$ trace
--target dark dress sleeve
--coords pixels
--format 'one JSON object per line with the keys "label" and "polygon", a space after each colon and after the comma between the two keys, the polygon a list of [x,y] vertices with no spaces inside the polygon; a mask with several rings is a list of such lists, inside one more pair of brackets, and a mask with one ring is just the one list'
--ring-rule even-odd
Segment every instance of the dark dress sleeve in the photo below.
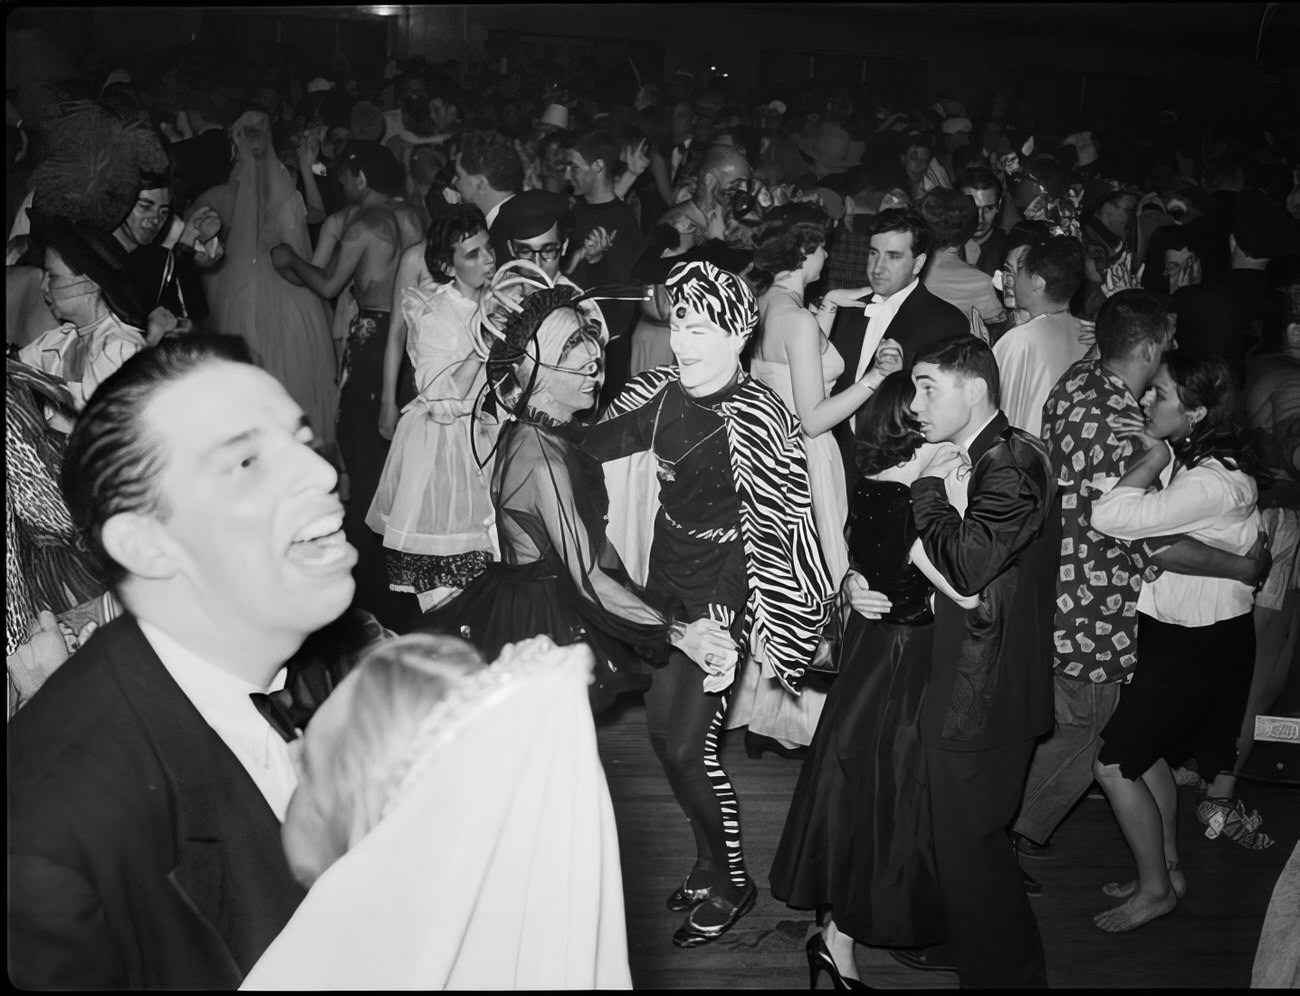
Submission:
{"label": "dark dress sleeve", "polygon": [[526,518],[540,548],[549,550],[566,572],[582,601],[577,610],[589,624],[635,648],[641,657],[656,661],[666,659],[668,619],[629,588],[619,568],[602,568],[602,562],[618,562],[606,555],[605,512],[608,505],[599,463],[580,453],[571,444],[536,434],[512,453],[512,466],[521,472],[503,474],[499,502],[503,508],[532,510]]}

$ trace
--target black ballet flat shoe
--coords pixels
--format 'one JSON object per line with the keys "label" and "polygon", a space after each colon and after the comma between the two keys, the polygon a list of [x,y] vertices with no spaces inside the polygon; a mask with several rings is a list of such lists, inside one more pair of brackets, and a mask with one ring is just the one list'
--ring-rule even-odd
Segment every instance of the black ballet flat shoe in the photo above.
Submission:
{"label": "black ballet flat shoe", "polygon": [[[739,919],[750,911],[756,903],[758,891],[756,883],[751,880],[739,901],[735,903],[719,895],[715,895],[691,911],[673,937],[673,944],[682,948],[692,948],[713,942],[727,932]],[[694,919],[700,910],[711,907],[717,909],[726,917],[720,924],[699,925]]]}
{"label": "black ballet flat shoe", "polygon": [[667,909],[673,912],[688,912],[715,895],[715,888],[711,886],[695,889],[689,887],[689,874],[680,887],[671,894],[666,903]]}
{"label": "black ballet flat shoe", "polygon": [[826,944],[822,933],[818,932],[808,939],[805,947],[809,968],[810,990],[816,990],[818,977],[824,971],[830,975],[835,990],[868,990],[873,988],[861,980],[844,977],[838,968]]}
{"label": "black ballet flat shoe", "polygon": [[808,755],[808,747],[804,746],[789,748],[773,738],[763,735],[753,733],[747,730],[745,736],[745,747],[748,758],[757,760],[762,758],[765,752],[770,751],[787,760],[802,760]]}

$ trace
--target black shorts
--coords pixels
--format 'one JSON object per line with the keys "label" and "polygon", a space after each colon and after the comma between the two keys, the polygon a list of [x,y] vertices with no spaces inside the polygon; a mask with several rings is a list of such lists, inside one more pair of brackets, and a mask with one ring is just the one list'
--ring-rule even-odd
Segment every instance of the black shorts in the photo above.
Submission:
{"label": "black shorts", "polygon": [[1123,776],[1134,781],[1170,751],[1190,745],[1201,773],[1208,781],[1221,771],[1231,771],[1254,669],[1255,637],[1251,612],[1204,627],[1183,627],[1139,613],[1136,670],[1130,685],[1122,692],[1118,707],[1102,732],[1103,746],[1097,758],[1103,764],[1118,764]]}

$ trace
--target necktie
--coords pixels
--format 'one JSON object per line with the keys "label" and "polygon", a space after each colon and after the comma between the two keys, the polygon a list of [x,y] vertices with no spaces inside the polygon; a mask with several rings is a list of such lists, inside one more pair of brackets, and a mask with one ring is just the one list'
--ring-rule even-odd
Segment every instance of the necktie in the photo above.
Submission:
{"label": "necktie", "polygon": [[256,708],[285,742],[291,742],[297,739],[298,733],[290,710],[277,694],[254,692],[248,694]]}

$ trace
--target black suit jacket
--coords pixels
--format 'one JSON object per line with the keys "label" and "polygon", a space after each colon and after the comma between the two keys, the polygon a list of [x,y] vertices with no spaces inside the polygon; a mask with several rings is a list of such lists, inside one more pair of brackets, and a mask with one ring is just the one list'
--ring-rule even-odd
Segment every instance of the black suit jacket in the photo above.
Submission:
{"label": "black suit jacket", "polygon": [[[919,281],[890,323],[886,335],[898,341],[903,350],[905,367],[910,367],[917,353],[938,342],[971,332],[969,320],[954,306],[932,294]],[[836,315],[829,338],[844,360],[845,370],[834,386],[833,393],[839,393],[854,383],[868,324],[864,310],[856,307],[841,307]],[[833,430],[840,447],[846,472],[848,494],[853,495],[859,477],[854,456],[854,441],[860,409]]]}
{"label": "black suit jacket", "polygon": [[924,548],[937,569],[961,594],[981,594],[981,606],[968,612],[943,596],[936,597],[935,632],[930,682],[922,712],[921,733],[926,745],[955,750],[983,750],[1036,738],[1050,730],[1053,722],[1052,631],[1056,571],[1060,540],[1060,510],[1046,448],[1040,440],[1010,425],[1001,411],[969,448],[972,465],[965,518],[948,503],[942,479],[923,476],[912,485],[913,514]]}
{"label": "black suit jacket", "polygon": [[131,617],[123,617],[104,627],[51,677],[8,726],[9,870],[9,973],[14,985],[38,988],[235,988],[291,916],[305,893],[292,877],[281,847],[280,823],[249,775],[172,679]]}

